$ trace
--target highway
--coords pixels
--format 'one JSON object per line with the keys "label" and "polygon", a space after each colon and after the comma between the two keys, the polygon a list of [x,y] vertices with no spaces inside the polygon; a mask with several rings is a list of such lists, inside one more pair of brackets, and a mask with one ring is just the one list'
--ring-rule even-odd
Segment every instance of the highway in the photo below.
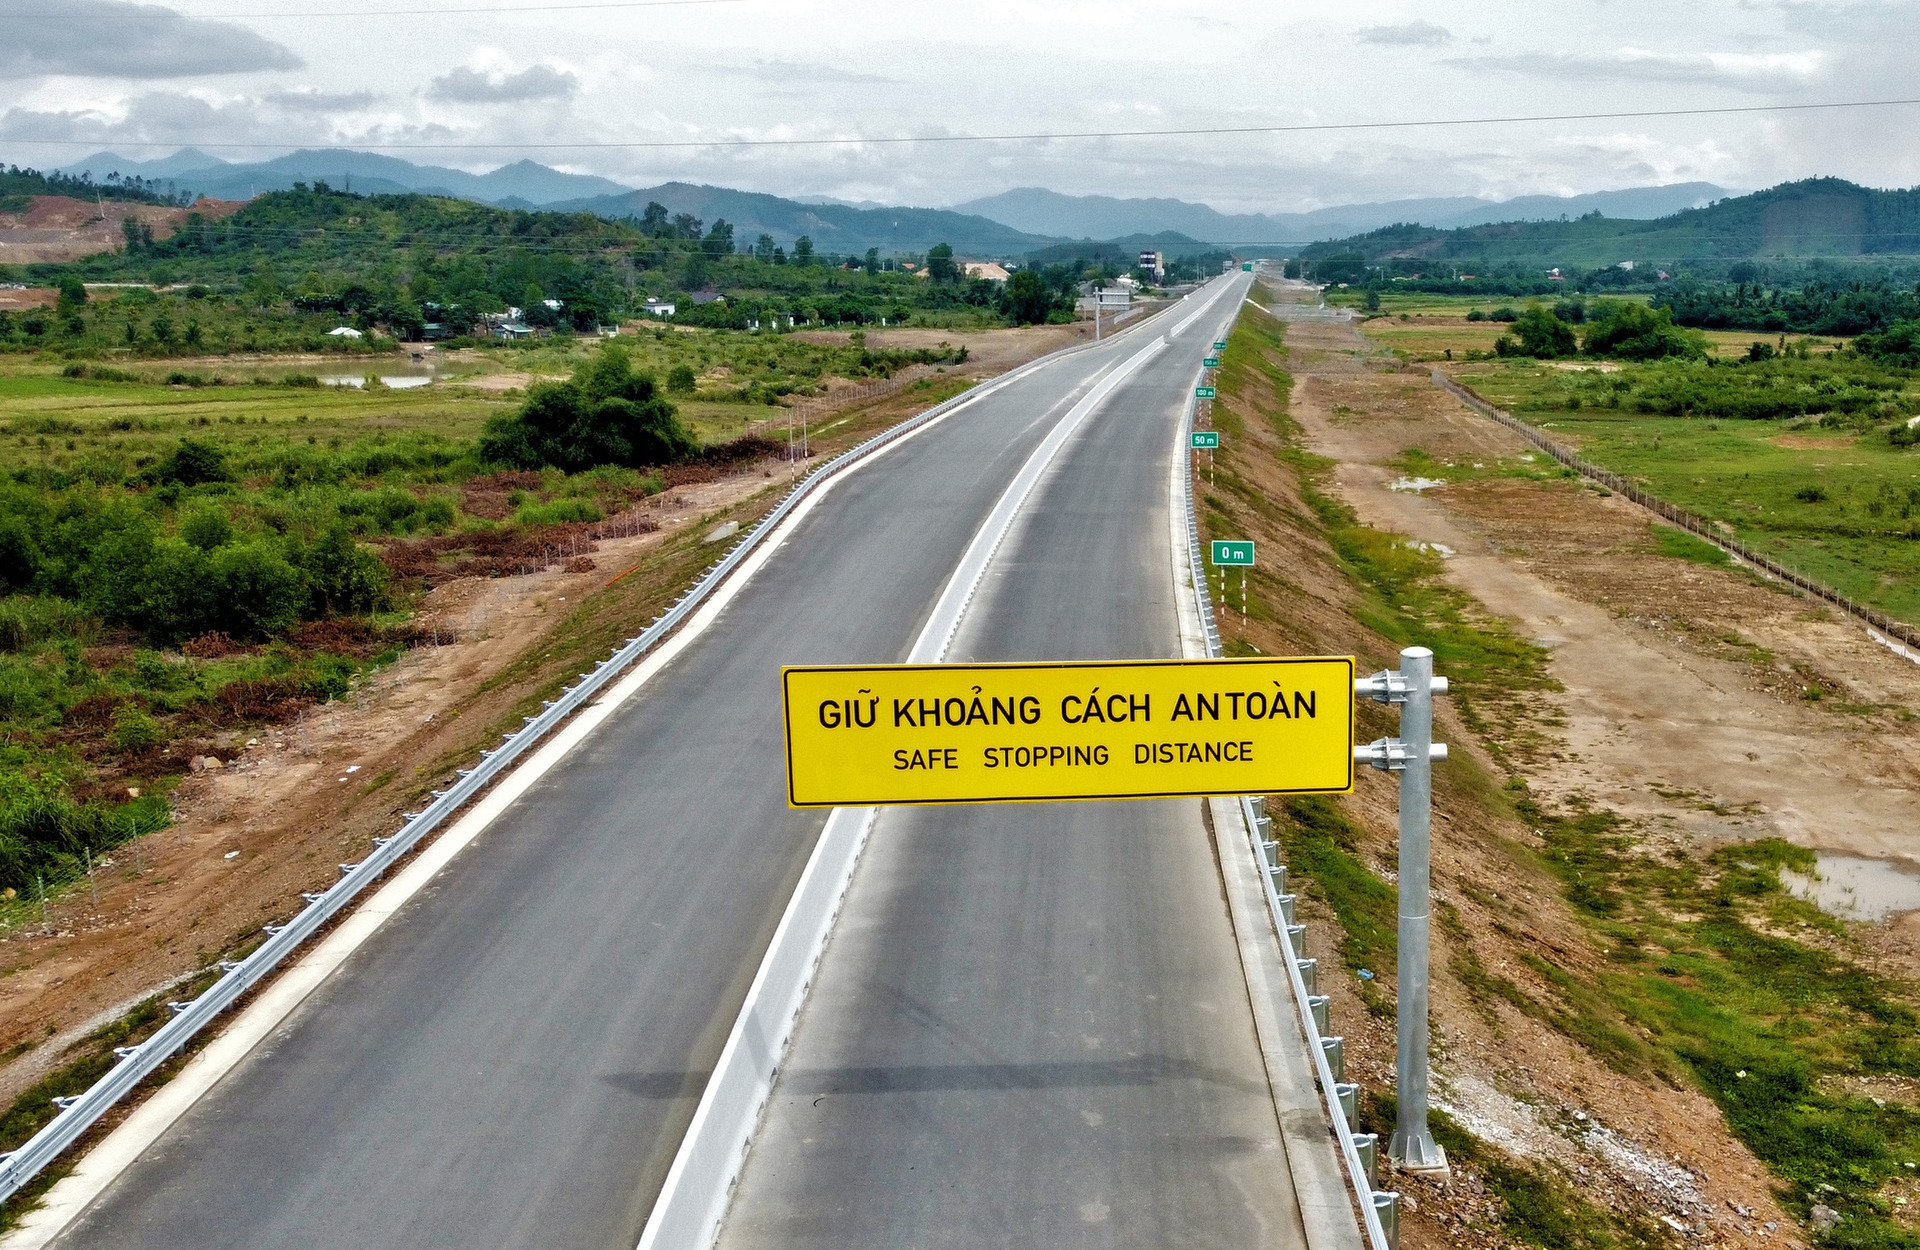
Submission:
{"label": "highway", "polygon": [[[722,1247],[1285,1247],[1305,1244],[1211,846],[1197,800],[890,809],[876,823],[722,1233]],[[1180,655],[1167,500],[1174,434],[1198,362],[1231,305],[1200,319],[1160,359],[1121,385],[1060,455],[997,556],[946,657],[955,661],[1168,657]]]}
{"label": "highway", "polygon": [[[786,808],[776,681],[779,664],[903,660],[973,533],[1038,441],[1105,371],[1179,323],[1180,311],[1027,375],[919,434],[835,486],[707,630],[516,802],[52,1243],[64,1247],[586,1247],[631,1250],[824,818]],[[1197,802],[893,812],[878,825],[728,1228],[728,1245],[1299,1244],[1283,1159]],[[1165,491],[1177,403],[1220,316],[1206,316],[1119,389],[1065,450],[993,563],[950,658],[1139,656],[1175,653]]]}

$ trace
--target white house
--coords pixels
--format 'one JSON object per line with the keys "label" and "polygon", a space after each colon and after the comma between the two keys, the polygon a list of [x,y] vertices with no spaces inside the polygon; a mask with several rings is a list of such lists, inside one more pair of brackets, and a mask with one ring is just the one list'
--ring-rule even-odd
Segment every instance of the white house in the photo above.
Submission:
{"label": "white house", "polygon": [[970,262],[963,265],[965,275],[969,278],[978,278],[993,282],[1004,283],[1010,278],[1010,272],[996,262]]}
{"label": "white house", "polygon": [[675,313],[676,307],[675,303],[662,301],[650,296],[646,301],[641,311],[646,315],[658,318],[671,318]]}

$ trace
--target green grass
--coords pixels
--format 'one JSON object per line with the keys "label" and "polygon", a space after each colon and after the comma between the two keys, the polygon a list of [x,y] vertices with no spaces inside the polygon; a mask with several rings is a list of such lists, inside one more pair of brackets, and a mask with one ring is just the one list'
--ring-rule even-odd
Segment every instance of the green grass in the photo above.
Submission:
{"label": "green grass", "polygon": [[[1449,970],[1496,1029],[1506,1007],[1556,1029],[1627,1079],[1692,1086],[1716,1103],[1728,1128],[1770,1169],[1788,1209],[1804,1217],[1818,1201],[1842,1212],[1842,1224],[1819,1244],[1851,1250],[1916,1250],[1920,1239],[1899,1221],[1887,1187],[1920,1165],[1920,1108],[1845,1094],[1844,1077],[1920,1077],[1920,1015],[1911,988],[1868,968],[1838,924],[1783,889],[1780,872],[1810,868],[1812,853],[1774,838],[1725,846],[1702,858],[1650,851],[1633,825],[1607,810],[1578,806],[1548,811],[1516,780],[1503,789],[1467,786],[1459,796],[1538,832],[1539,850],[1513,849],[1553,878],[1604,959],[1597,965],[1552,961],[1528,952],[1525,933],[1509,931],[1540,990],[1486,968],[1458,911],[1442,904],[1436,918],[1450,938]],[[1357,617],[1390,640],[1433,646],[1460,702],[1499,758],[1527,744],[1528,724],[1509,709],[1549,683],[1542,653],[1437,581],[1438,559],[1363,525],[1320,485],[1329,465],[1289,444],[1280,453],[1296,469],[1313,524],[1332,544],[1361,598]],[[1503,1207],[1500,1232],[1528,1245],[1602,1250],[1666,1244],[1665,1234],[1638,1216],[1597,1209],[1552,1167],[1511,1160],[1436,1116],[1434,1127],[1455,1159],[1477,1168]],[[1341,958],[1349,966],[1383,964],[1392,948],[1393,894],[1355,855],[1359,835],[1333,799],[1294,799],[1276,808],[1277,827],[1302,888],[1325,898],[1342,928]],[[1659,526],[1650,539],[1661,555],[1715,563],[1717,548]],[[1390,1130],[1392,1102],[1375,1097],[1362,1123],[1376,1132]],[[1755,423],[1723,424],[1700,434],[1734,439]],[[1415,449],[1402,464],[1411,471],[1432,465]],[[1672,444],[1676,418],[1651,426]],[[1272,415],[1284,441],[1293,432],[1283,413]],[[1494,465],[1486,473],[1529,470]]]}
{"label": "green grass", "polygon": [[[1670,416],[1571,400],[1663,366],[1628,366],[1617,375],[1584,375],[1570,382],[1568,372],[1537,365],[1488,364],[1462,371],[1461,380],[1607,469],[1641,483],[1656,496],[1729,528],[1732,536],[1813,579],[1901,619],[1920,622],[1920,451],[1893,445],[1884,430],[1904,421],[1905,391],[1875,402],[1895,415],[1832,413],[1745,420],[1706,412],[1688,416]],[[1663,546],[1678,540],[1661,538],[1664,553],[1700,558]]]}

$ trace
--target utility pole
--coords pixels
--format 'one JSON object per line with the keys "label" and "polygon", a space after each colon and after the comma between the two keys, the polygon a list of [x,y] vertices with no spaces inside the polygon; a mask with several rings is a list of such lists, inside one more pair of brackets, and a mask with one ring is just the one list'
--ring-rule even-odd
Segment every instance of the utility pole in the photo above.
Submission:
{"label": "utility pole", "polygon": [[1433,675],[1433,652],[1422,646],[1402,650],[1400,669],[1356,680],[1356,692],[1380,702],[1400,705],[1400,736],[1354,748],[1356,758],[1384,771],[1399,771],[1398,955],[1397,982],[1396,1127],[1388,1147],[1389,1157],[1408,1172],[1447,1174],[1447,1155],[1428,1129],[1429,1081],[1429,1009],[1431,878],[1431,764],[1448,756],[1446,744],[1432,742],[1432,697],[1447,691],[1447,678]]}

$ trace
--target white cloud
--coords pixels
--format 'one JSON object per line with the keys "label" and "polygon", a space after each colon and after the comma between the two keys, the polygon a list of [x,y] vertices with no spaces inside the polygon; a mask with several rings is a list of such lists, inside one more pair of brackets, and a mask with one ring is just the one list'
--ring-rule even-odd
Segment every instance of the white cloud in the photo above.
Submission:
{"label": "white cloud", "polygon": [[1368,27],[1355,32],[1355,38],[1362,43],[1392,46],[1440,46],[1451,42],[1454,37],[1447,29],[1423,20],[1404,24]]}
{"label": "white cloud", "polygon": [[125,3],[120,0],[31,0],[34,12],[11,18],[0,8],[5,34],[0,40],[0,80],[53,75],[157,79],[299,68],[304,62],[289,49],[237,24],[192,18],[163,7]]}
{"label": "white cloud", "polygon": [[429,99],[463,103],[511,103],[568,99],[578,93],[581,84],[575,74],[552,65],[542,63],[533,65],[517,73],[490,71],[463,66],[433,80],[426,93]]}
{"label": "white cloud", "polygon": [[1470,70],[1492,70],[1550,79],[1598,81],[1634,80],[1721,85],[1760,90],[1807,83],[1820,77],[1828,66],[1828,54],[1819,50],[1761,53],[1713,52],[1661,52],[1628,46],[1605,52],[1526,53],[1453,59],[1450,65]]}

